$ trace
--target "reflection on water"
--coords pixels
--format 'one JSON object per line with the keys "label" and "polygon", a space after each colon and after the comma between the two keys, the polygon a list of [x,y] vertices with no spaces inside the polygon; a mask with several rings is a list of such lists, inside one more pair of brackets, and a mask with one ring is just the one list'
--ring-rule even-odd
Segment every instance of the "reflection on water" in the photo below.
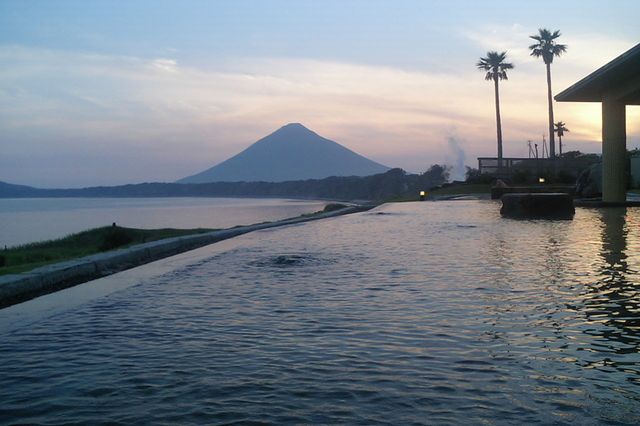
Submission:
{"label": "reflection on water", "polygon": [[637,209],[578,210],[573,221],[517,221],[501,218],[494,202],[459,201],[387,205],[368,213],[244,235],[229,250],[202,249],[200,259],[189,258],[170,272],[143,279],[142,283],[68,309],[25,327],[15,326],[0,337],[0,402],[0,423],[12,420],[25,423],[176,423],[183,424],[260,422],[270,424],[640,424],[640,271],[640,213]]}
{"label": "reflection on water", "polygon": [[[599,266],[599,279],[585,288],[584,302],[584,312],[589,321],[606,325],[606,328],[593,328],[586,332],[600,340],[596,350],[606,353],[614,353],[620,356],[619,360],[604,358],[589,366],[613,368],[626,373],[634,373],[626,379],[640,384],[640,366],[637,359],[639,355],[640,305],[640,282],[637,269],[637,256],[638,252],[637,235],[629,236],[629,225],[634,222],[626,208],[615,208],[601,211],[602,246],[601,251],[602,262]],[[635,238],[635,242],[627,243],[629,238]]]}

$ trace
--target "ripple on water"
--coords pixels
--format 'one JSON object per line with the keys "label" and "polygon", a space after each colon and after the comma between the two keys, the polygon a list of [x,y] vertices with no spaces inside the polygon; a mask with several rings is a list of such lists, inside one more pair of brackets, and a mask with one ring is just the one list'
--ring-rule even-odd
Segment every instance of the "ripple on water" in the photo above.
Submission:
{"label": "ripple on water", "polygon": [[238,248],[192,260],[174,271],[1,336],[0,423],[327,424],[636,424],[640,422],[640,278],[640,232],[636,210],[578,210],[574,222],[501,221],[496,203],[477,201],[389,204],[373,212],[242,236]]}
{"label": "ripple on water", "polygon": [[336,262],[336,260],[330,257],[307,253],[292,253],[272,254],[258,258],[249,262],[249,266],[257,268],[281,268],[310,267],[317,267],[328,266]]}

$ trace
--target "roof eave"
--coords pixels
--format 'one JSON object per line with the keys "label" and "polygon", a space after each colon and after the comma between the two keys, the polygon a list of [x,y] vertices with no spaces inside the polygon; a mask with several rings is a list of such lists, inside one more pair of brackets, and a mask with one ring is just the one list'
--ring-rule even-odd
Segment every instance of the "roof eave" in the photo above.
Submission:
{"label": "roof eave", "polygon": [[636,56],[640,56],[640,43],[633,47],[624,53],[561,92],[554,97],[555,100],[561,102],[602,102],[602,92],[601,81],[606,74],[613,72],[616,68],[623,67],[627,61],[633,60]]}

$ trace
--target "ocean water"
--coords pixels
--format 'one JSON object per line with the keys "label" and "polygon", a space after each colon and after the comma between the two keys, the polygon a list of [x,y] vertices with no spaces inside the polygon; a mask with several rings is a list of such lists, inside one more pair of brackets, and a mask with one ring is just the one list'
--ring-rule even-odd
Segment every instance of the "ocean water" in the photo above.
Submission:
{"label": "ocean water", "polygon": [[401,425],[462,424],[640,424],[640,209],[578,209],[574,221],[519,221],[499,218],[499,204],[490,200],[389,204],[365,213],[253,233],[0,311],[0,424],[384,424]]}
{"label": "ocean water", "polygon": [[115,222],[121,226],[147,229],[162,228],[224,228],[292,217],[321,210],[326,203],[318,201],[274,199],[228,198],[162,197],[164,198],[46,198],[24,199],[0,199],[0,247],[10,246],[63,237],[69,234],[97,227],[108,226]]}

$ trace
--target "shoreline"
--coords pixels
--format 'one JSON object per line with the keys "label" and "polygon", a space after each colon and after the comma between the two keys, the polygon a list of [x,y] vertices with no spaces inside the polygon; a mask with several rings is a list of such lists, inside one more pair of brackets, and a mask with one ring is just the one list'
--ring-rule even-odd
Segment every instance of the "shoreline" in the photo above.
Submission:
{"label": "shoreline", "polygon": [[93,255],[40,267],[27,272],[0,276],[0,309],[23,302],[50,293],[67,288],[168,257],[258,230],[278,227],[366,211],[372,209],[376,205],[357,205],[317,214],[230,228],[199,234],[169,238]]}

